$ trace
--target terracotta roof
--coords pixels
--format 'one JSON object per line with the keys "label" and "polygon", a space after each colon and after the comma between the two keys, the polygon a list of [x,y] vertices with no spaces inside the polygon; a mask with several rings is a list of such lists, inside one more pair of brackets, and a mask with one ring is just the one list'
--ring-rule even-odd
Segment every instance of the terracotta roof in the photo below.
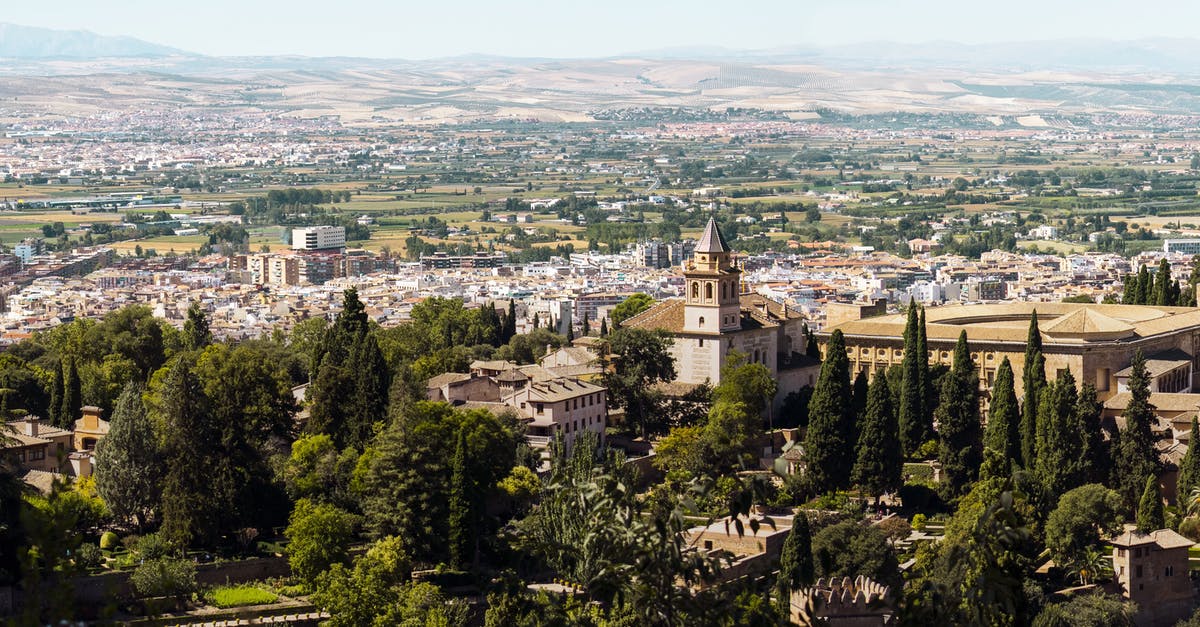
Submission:
{"label": "terracotta roof", "polygon": [[1118,339],[1132,335],[1135,327],[1105,315],[1091,308],[1085,307],[1057,318],[1040,329],[1042,333],[1053,336],[1072,337],[1092,337],[1107,336],[1107,339]]}
{"label": "terracotta roof", "polygon": [[[1188,366],[1191,362],[1191,356],[1177,348],[1169,350],[1146,357],[1145,362],[1145,367],[1148,375],[1152,378],[1160,376],[1182,366]],[[1118,377],[1130,377],[1132,373],[1132,365],[1119,371],[1114,375]]]}
{"label": "terracotta roof", "polygon": [[[1168,412],[1185,412],[1200,409],[1200,394],[1176,393],[1165,393],[1155,392],[1150,395],[1149,403],[1156,409]],[[1107,399],[1104,403],[1104,409],[1123,411],[1131,400],[1131,392],[1120,392]]]}
{"label": "terracotta roof", "polygon": [[1109,540],[1111,544],[1122,547],[1127,547],[1156,544],[1163,549],[1190,547],[1196,544],[1189,539],[1170,529],[1164,529],[1153,531],[1147,534],[1140,533],[1134,528],[1127,526],[1126,530],[1115,538]]}
{"label": "terracotta roof", "polygon": [[530,399],[546,402],[555,402],[574,398],[606,390],[606,388],[578,380],[566,379],[557,379],[548,381],[531,383],[529,389]]}
{"label": "terracotta roof", "polygon": [[[803,319],[800,312],[759,294],[742,294],[740,300],[742,329],[746,329],[776,326],[786,321]],[[682,299],[668,299],[657,304],[643,312],[622,322],[620,326],[651,330],[660,329],[675,334],[682,333],[684,328],[686,302]]]}
{"label": "terracotta roof", "polygon": [[427,383],[427,389],[440,388],[448,384],[452,384],[471,379],[471,375],[460,373],[444,373],[430,378]]}
{"label": "terracotta roof", "polygon": [[699,253],[723,253],[731,251],[729,247],[720,231],[714,218],[710,217],[703,234],[696,247],[694,252]]}

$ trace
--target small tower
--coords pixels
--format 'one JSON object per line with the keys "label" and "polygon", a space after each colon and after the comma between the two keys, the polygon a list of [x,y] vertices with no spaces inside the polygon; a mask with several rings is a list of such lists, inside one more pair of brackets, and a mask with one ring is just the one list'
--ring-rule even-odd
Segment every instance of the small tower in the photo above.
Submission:
{"label": "small tower", "polygon": [[715,220],[711,217],[694,252],[694,257],[684,270],[686,284],[684,332],[717,334],[740,329],[740,270],[733,265],[731,251],[719,230]]}

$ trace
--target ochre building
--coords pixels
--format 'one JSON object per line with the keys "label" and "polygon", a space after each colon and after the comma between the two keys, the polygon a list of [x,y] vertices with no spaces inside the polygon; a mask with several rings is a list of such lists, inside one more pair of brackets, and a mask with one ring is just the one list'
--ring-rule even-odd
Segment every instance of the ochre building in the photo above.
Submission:
{"label": "ochre building", "polygon": [[[1022,375],[1031,313],[1037,311],[1048,380],[1069,369],[1079,385],[1093,383],[1101,401],[1126,390],[1130,362],[1139,348],[1146,358],[1153,392],[1190,393],[1195,388],[1200,356],[1200,308],[1058,303],[1017,302],[983,305],[954,305],[926,309],[926,331],[930,363],[951,365],[953,349],[961,331],[966,331],[969,347],[983,386],[990,389],[1002,359],[1007,356],[1014,370],[1018,397],[1022,394]],[[832,331],[839,328],[844,335],[853,372],[864,371],[872,375],[903,361],[905,313],[842,322],[816,334],[824,354]]]}

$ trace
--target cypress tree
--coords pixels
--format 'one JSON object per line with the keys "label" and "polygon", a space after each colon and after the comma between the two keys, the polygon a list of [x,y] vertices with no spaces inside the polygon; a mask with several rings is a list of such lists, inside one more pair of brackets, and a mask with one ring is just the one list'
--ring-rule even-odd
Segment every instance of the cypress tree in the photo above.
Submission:
{"label": "cypress tree", "polygon": [[607,323],[607,318],[603,318],[601,322],[599,333],[599,337],[607,337],[609,329]]}
{"label": "cypress tree", "polygon": [[581,332],[584,337],[590,336],[590,323],[588,314],[585,312],[582,319]]}
{"label": "cypress tree", "polygon": [[193,545],[211,546],[218,537],[219,521],[224,503],[214,486],[221,450],[220,430],[213,422],[201,384],[186,356],[176,360],[166,375],[160,401],[165,440],[163,448],[164,470],[161,507],[161,535],[169,542],[180,548]]}
{"label": "cypress tree", "polygon": [[922,403],[919,414],[922,418],[926,441],[934,437],[932,416],[937,403],[938,390],[934,390],[934,383],[930,372],[929,355],[926,332],[926,315],[923,307],[919,311],[919,320],[917,328],[917,359]]}
{"label": "cypress tree", "polygon": [[516,334],[516,315],[515,300],[510,299],[508,306],[507,313],[504,319],[503,328],[501,335],[501,344],[507,344]]}
{"label": "cypress tree", "polygon": [[1081,434],[1075,428],[1075,416],[1077,401],[1074,378],[1068,370],[1052,384],[1045,387],[1041,393],[1038,413],[1037,450],[1035,473],[1052,502],[1057,502],[1058,497],[1080,484],[1077,471],[1082,445]]}
{"label": "cypress tree", "polygon": [[1171,293],[1171,285],[1172,281],[1170,271],[1170,265],[1166,258],[1161,258],[1155,275],[1154,286],[1151,304],[1159,306],[1169,306],[1173,305]]}
{"label": "cypress tree", "polygon": [[80,382],[74,357],[69,357],[65,363],[64,390],[59,418],[61,428],[70,428],[77,419],[81,417],[80,410],[82,406],[81,382]]}
{"label": "cypress tree", "polygon": [[969,354],[966,330],[960,333],[955,349],[952,368],[943,381],[939,406],[936,411],[940,439],[939,456],[944,476],[941,486],[947,499],[961,496],[977,477],[982,460],[982,438],[978,399],[979,387],[974,364]]}
{"label": "cypress tree", "polygon": [[822,493],[848,487],[854,458],[854,443],[849,438],[851,416],[850,412],[851,390],[849,374],[849,363],[842,332],[835,329],[830,338],[817,382],[809,406],[809,423],[804,444],[807,478],[813,490]]}
{"label": "cypress tree", "polygon": [[1026,469],[1033,470],[1036,459],[1036,436],[1037,414],[1040,391],[1046,382],[1042,345],[1036,309],[1031,316],[1023,365],[1023,402],[1021,408],[1022,463]]}
{"label": "cypress tree", "polygon": [[343,447],[350,445],[362,450],[375,434],[377,424],[385,421],[390,385],[389,369],[373,332],[363,332],[352,344],[346,370],[350,375],[352,393],[345,398],[343,423],[334,439]]}
{"label": "cypress tree", "polygon": [[1123,292],[1121,302],[1124,304],[1137,304],[1137,300],[1139,292],[1138,278],[1137,274],[1132,273],[1125,276]]}
{"label": "cypress tree", "polygon": [[801,588],[812,585],[815,581],[815,568],[811,545],[811,531],[807,516],[802,510],[795,514],[791,529],[785,541],[780,558],[780,570],[776,585],[778,605],[787,606],[792,592]]}
{"label": "cypress tree", "polygon": [[1021,464],[1021,452],[1020,415],[1014,389],[1014,376],[1010,362],[1006,356],[999,366],[992,392],[985,439],[986,447],[998,452],[1006,462],[1014,461]]}
{"label": "cypress tree", "polygon": [[1155,416],[1149,402],[1149,379],[1143,355],[1140,348],[1135,354],[1131,364],[1131,374],[1128,385],[1131,399],[1124,412],[1125,428],[1120,432],[1116,458],[1116,487],[1126,501],[1127,506],[1132,509],[1142,491],[1142,477],[1156,475],[1159,469],[1158,458],[1151,429]]}
{"label": "cypress tree", "polygon": [[1093,483],[1103,483],[1110,474],[1112,465],[1109,448],[1105,441],[1101,426],[1101,414],[1103,406],[1097,399],[1096,390],[1093,384],[1086,383],[1079,394],[1074,417],[1075,421],[1074,429],[1080,434],[1081,453],[1079,459],[1078,471],[1080,484]]}
{"label": "cypress tree", "polygon": [[536,312],[533,316],[532,324],[532,328],[536,329],[540,327],[539,320],[539,316]]}
{"label": "cypress tree", "polygon": [[854,482],[867,493],[875,497],[899,489],[902,485],[903,457],[899,441],[898,425],[886,376],[876,375],[869,388],[868,399],[857,442],[857,451],[853,474]]}
{"label": "cypress tree", "polygon": [[1142,264],[1139,269],[1138,274],[1138,287],[1137,300],[1136,304],[1144,305],[1149,304],[1152,297],[1153,287],[1153,280],[1148,271],[1146,266]]}
{"label": "cypress tree", "polygon": [[1193,415],[1187,452],[1180,463],[1177,484],[1177,504],[1181,509],[1185,509],[1191,498],[1192,492],[1200,482],[1200,452],[1196,449],[1200,448],[1200,444],[1197,440],[1200,435],[1200,430],[1196,416]]}
{"label": "cypress tree", "polygon": [[50,404],[48,408],[49,419],[52,424],[60,428],[67,428],[69,425],[64,424],[62,417],[63,397],[65,392],[63,372],[63,366],[61,362],[54,367],[54,376],[52,384]]}
{"label": "cypress tree", "polygon": [[849,434],[850,442],[855,443],[858,441],[860,427],[860,423],[866,410],[869,387],[868,378],[865,370],[859,370],[853,379],[852,390],[852,400],[850,410],[851,419],[849,423],[850,429]]}
{"label": "cypress tree", "polygon": [[1156,477],[1152,474],[1147,476],[1144,488],[1138,506],[1136,518],[1137,530],[1142,533],[1147,533],[1165,528],[1165,520],[1163,504]]}
{"label": "cypress tree", "polygon": [[909,307],[906,326],[904,333],[904,353],[902,363],[902,383],[900,391],[899,410],[900,436],[902,447],[907,457],[913,458],[922,444],[929,438],[925,428],[926,422],[922,413],[924,394],[922,386],[917,335],[918,315],[917,308],[914,304]]}
{"label": "cypress tree", "polygon": [[569,324],[567,328],[567,344],[570,345],[572,344],[575,338],[574,327],[572,324]]}
{"label": "cypress tree", "polygon": [[449,498],[449,518],[448,523],[451,561],[457,568],[464,568],[473,561],[475,541],[475,516],[473,500],[474,489],[471,485],[471,476],[468,469],[467,450],[467,428],[460,427],[455,452],[451,460],[451,478]]}

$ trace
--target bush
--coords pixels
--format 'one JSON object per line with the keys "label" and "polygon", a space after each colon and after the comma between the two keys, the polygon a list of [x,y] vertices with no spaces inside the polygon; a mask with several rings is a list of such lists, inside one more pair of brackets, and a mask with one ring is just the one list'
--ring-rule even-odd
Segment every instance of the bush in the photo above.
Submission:
{"label": "bush", "polygon": [[205,593],[204,598],[207,603],[222,609],[229,608],[276,603],[279,597],[274,593],[252,585],[243,585],[241,586],[228,586],[215,588]]}
{"label": "bush", "polygon": [[918,513],[913,516],[911,523],[911,528],[914,530],[922,530],[926,525],[927,519],[926,514]]}
{"label": "bush", "polygon": [[167,557],[173,553],[171,545],[159,533],[152,533],[138,538],[131,548],[139,554],[143,560],[149,561],[156,560]]}
{"label": "bush", "polygon": [[75,561],[77,566],[88,571],[99,567],[103,564],[104,558],[103,553],[97,545],[86,543],[80,546],[75,554]]}
{"label": "bush", "polygon": [[173,597],[180,598],[188,596],[196,590],[196,569],[192,562],[180,559],[161,558],[147,561],[132,572],[130,580],[136,593],[142,597]]}
{"label": "bush", "polygon": [[119,538],[115,532],[107,531],[102,534],[99,544],[99,548],[105,550],[112,550],[118,547],[120,544]]}
{"label": "bush", "polygon": [[1179,524],[1178,531],[1180,534],[1195,542],[1200,542],[1200,517],[1192,516],[1186,518]]}
{"label": "bush", "polygon": [[289,564],[294,575],[305,581],[311,581],[333,564],[350,562],[348,549],[359,517],[329,504],[313,502],[307,499],[299,499],[292,513],[285,534],[289,541],[287,549]]}

